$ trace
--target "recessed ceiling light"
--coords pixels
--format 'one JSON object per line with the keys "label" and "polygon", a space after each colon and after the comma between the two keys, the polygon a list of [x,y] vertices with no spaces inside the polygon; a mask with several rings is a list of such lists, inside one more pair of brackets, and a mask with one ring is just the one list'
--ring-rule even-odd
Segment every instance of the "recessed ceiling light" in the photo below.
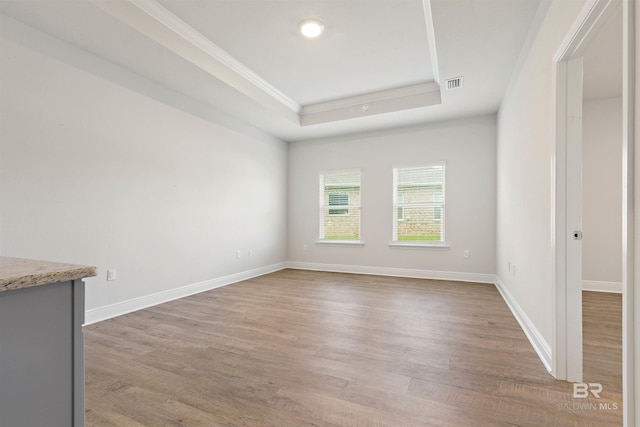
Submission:
{"label": "recessed ceiling light", "polygon": [[323,32],[324,28],[324,24],[317,20],[313,19],[305,19],[299,23],[299,29],[302,35],[307,38],[314,39],[320,36]]}

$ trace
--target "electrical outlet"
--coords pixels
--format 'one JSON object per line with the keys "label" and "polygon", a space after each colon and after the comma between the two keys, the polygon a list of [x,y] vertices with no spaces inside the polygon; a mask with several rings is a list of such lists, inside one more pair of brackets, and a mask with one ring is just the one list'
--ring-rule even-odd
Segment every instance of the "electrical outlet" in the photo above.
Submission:
{"label": "electrical outlet", "polygon": [[241,258],[241,250],[237,250],[236,253],[236,258],[239,259]]}
{"label": "electrical outlet", "polygon": [[465,259],[468,259],[470,256],[470,251],[468,250],[464,250],[464,251],[463,255]]}
{"label": "electrical outlet", "polygon": [[116,279],[116,270],[114,269],[107,269],[107,276],[106,280],[109,281],[115,281]]}

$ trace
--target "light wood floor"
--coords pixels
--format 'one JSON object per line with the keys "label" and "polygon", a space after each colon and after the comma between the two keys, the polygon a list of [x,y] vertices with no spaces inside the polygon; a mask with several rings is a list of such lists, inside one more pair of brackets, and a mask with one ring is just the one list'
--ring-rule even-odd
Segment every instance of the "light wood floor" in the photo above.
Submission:
{"label": "light wood floor", "polygon": [[[621,395],[622,389],[622,294],[591,292],[583,292],[583,374],[585,382],[598,382],[603,385],[603,389],[613,391]],[[619,401],[621,406],[622,397]]]}
{"label": "light wood floor", "polygon": [[[572,385],[550,377],[493,285],[288,270],[185,298],[86,327],[86,417],[88,426],[392,426],[607,426],[621,425],[620,333],[614,313],[620,302],[607,297],[607,307],[600,305],[600,293],[585,297],[585,380],[604,383],[601,399],[572,399]],[[618,410],[599,409],[602,403],[618,405]]]}

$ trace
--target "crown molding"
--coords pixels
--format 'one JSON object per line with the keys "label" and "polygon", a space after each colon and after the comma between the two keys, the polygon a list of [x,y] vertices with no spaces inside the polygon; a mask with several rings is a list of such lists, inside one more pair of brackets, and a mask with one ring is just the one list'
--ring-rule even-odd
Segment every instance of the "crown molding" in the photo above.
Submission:
{"label": "crown molding", "polygon": [[424,12],[428,46],[433,78],[436,83],[440,83],[439,71],[437,55],[437,51],[435,37],[435,30],[433,21],[433,17],[431,5],[431,0],[423,0],[423,6]]}
{"label": "crown molding", "polygon": [[163,6],[155,0],[128,0],[120,2],[105,0],[90,0],[96,5],[116,18],[149,37],[213,76],[262,104],[278,110],[294,122],[298,122],[301,106],[262,78],[254,72]]}
{"label": "crown molding", "polygon": [[273,97],[296,113],[300,111],[301,106],[293,100],[273,86],[250,69],[192,27],[186,23],[155,0],[127,0],[158,21],[162,23],[173,31],[217,60],[242,77]]}
{"label": "crown molding", "polygon": [[298,125],[305,126],[440,104],[441,100],[433,20],[431,12],[431,0],[423,0],[427,36],[434,80],[413,85],[370,93],[302,106],[279,90],[155,0],[126,0],[122,1],[102,0],[88,0],[117,19],[133,28],[214,77],[261,104],[277,112]]}
{"label": "crown molding", "polygon": [[300,124],[304,126],[366,116],[434,105],[441,104],[440,85],[435,82],[427,82],[414,85],[355,96],[304,106],[300,112]]}
{"label": "crown molding", "polygon": [[304,115],[339,109],[346,107],[355,106],[400,98],[432,92],[439,91],[441,86],[434,82],[427,82],[414,85],[375,92],[318,103],[308,105],[302,107],[300,114]]}

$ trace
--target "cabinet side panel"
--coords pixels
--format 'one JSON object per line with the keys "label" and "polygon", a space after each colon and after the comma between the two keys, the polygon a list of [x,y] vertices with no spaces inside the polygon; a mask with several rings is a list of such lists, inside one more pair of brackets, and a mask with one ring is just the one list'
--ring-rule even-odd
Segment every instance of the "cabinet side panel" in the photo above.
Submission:
{"label": "cabinet side panel", "polygon": [[73,397],[73,332],[72,281],[10,291],[0,292],[0,426],[34,426],[67,427],[72,425]]}
{"label": "cabinet side panel", "polygon": [[84,339],[82,327],[84,323],[85,309],[85,286],[83,280],[74,280],[73,285],[73,372],[73,427],[83,427],[85,424],[85,398],[84,394],[85,382],[84,351]]}

